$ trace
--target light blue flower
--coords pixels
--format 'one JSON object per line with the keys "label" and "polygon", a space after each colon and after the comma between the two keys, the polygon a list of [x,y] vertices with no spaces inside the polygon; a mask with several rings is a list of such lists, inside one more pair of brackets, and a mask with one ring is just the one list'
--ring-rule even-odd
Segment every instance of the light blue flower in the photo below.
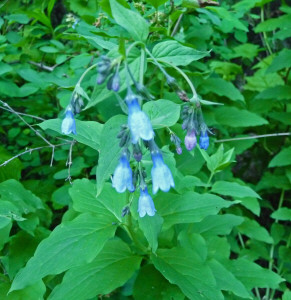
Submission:
{"label": "light blue flower", "polygon": [[197,142],[196,136],[195,129],[191,129],[193,130],[188,130],[187,135],[185,137],[185,141],[184,139],[185,146],[188,151],[190,151],[196,146]]}
{"label": "light blue flower", "polygon": [[132,97],[128,102],[127,100],[128,106],[128,125],[130,129],[131,133],[132,143],[136,144],[140,138],[147,141],[153,139],[154,135],[154,131],[153,131],[151,123],[147,115],[141,110],[140,106],[136,97]]}
{"label": "light blue flower", "polygon": [[71,107],[69,106],[66,110],[65,115],[66,113],[66,115],[62,122],[61,129],[62,133],[67,135],[71,133],[76,134],[76,125],[73,112]]}
{"label": "light blue flower", "polygon": [[146,214],[150,216],[154,216],[156,211],[153,200],[152,199],[148,192],[147,188],[143,189],[140,190],[140,195],[138,205],[138,212],[140,217],[144,217]]}
{"label": "light blue flower", "polygon": [[203,149],[207,150],[207,149],[209,146],[209,138],[207,132],[205,131],[206,132],[201,132],[201,135],[199,141],[200,148]]}
{"label": "light blue flower", "polygon": [[117,166],[114,172],[114,173],[112,181],[112,185],[116,190],[117,192],[122,193],[127,189],[131,192],[133,192],[134,188],[132,180],[132,171],[129,164],[126,153],[123,153],[121,157]]}
{"label": "light blue flower", "polygon": [[166,164],[164,162],[161,153],[158,151],[153,151],[151,155],[152,155],[153,167],[151,171],[152,179],[153,190],[153,194],[156,194],[159,189],[160,189],[165,192],[169,192],[170,188],[175,186],[172,174],[170,170]]}

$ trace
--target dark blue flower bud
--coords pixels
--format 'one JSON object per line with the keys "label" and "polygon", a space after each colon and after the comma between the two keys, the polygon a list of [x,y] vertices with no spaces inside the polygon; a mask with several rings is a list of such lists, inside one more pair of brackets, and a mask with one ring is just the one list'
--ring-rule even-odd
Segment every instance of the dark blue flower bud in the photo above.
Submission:
{"label": "dark blue flower bud", "polygon": [[208,131],[204,131],[204,133],[202,130],[201,135],[199,141],[200,148],[203,149],[207,150],[207,149],[209,146],[209,138],[207,132]]}

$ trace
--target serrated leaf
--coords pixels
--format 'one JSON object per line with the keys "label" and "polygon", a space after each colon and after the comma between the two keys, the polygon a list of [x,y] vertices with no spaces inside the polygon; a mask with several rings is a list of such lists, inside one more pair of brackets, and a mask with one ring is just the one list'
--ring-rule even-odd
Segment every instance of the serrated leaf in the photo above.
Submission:
{"label": "serrated leaf", "polygon": [[[268,73],[276,72],[282,69],[291,67],[291,50],[289,49],[284,49],[280,52],[279,52],[278,56],[276,56],[267,70]],[[290,16],[291,18],[291,15]]]}

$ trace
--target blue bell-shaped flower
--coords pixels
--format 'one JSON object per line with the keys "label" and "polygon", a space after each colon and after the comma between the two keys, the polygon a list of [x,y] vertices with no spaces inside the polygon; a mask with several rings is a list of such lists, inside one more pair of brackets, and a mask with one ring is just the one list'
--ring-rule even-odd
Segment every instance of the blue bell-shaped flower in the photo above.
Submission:
{"label": "blue bell-shaped flower", "polygon": [[125,151],[122,155],[116,168],[112,179],[112,186],[115,188],[118,193],[122,193],[127,189],[131,192],[135,191],[134,190],[133,182],[132,177],[132,171],[130,167],[129,161],[128,161],[126,152]]}
{"label": "blue bell-shaped flower", "polygon": [[143,188],[145,189],[140,189],[140,195],[138,203],[138,212],[140,217],[144,217],[146,214],[150,216],[154,216],[156,211],[154,204],[154,203],[151,197],[148,193],[147,187]]}
{"label": "blue bell-shaped flower", "polygon": [[200,148],[203,149],[207,150],[207,149],[209,146],[209,138],[207,132],[208,131],[204,131],[204,133],[202,130],[201,135],[199,141]]}
{"label": "blue bell-shaped flower", "polygon": [[151,171],[152,179],[153,190],[153,194],[156,194],[159,189],[160,189],[165,192],[169,192],[170,188],[175,186],[172,174],[170,170],[163,160],[162,155],[159,151],[153,151],[151,154],[153,163],[153,167]]}
{"label": "blue bell-shaped flower", "polygon": [[76,125],[73,112],[71,106],[68,106],[65,113],[66,114],[65,117],[62,122],[61,129],[62,133],[67,135],[71,133],[76,134]]}
{"label": "blue bell-shaped flower", "polygon": [[128,105],[128,125],[130,129],[131,133],[132,143],[136,144],[140,138],[146,141],[153,139],[154,135],[154,131],[153,131],[151,123],[147,115],[142,111],[137,98],[135,95],[130,95],[130,97],[127,96],[126,100]]}

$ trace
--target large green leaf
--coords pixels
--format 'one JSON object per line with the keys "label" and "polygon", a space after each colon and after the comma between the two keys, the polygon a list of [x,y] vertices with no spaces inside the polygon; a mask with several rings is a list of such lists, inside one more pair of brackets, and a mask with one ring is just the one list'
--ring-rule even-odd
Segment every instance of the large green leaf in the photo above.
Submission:
{"label": "large green leaf", "polygon": [[73,201],[73,207],[76,211],[80,212],[84,212],[93,213],[97,215],[103,215],[115,219],[115,222],[122,222],[121,216],[122,212],[122,208],[126,205],[126,194],[124,193],[120,194],[115,191],[110,184],[105,184],[101,194],[96,198],[97,192],[96,184],[92,183],[87,179],[83,179],[74,181],[74,186],[68,191]]}
{"label": "large green leaf", "polygon": [[78,266],[92,261],[103,247],[107,240],[113,236],[116,228],[112,223],[114,219],[104,215],[94,216],[87,213],[79,216],[71,222],[66,222],[56,227],[49,237],[40,243],[33,257],[29,260],[27,264],[16,276],[11,287],[11,291],[21,289],[38,281],[49,274],[58,274],[70,268]]}
{"label": "large green leaf", "polygon": [[53,300],[62,300],[64,299],[79,300],[92,298],[100,294],[104,295],[108,294],[118,287],[123,285],[134,273],[139,267],[142,258],[133,254],[125,243],[118,239],[107,242],[103,249],[91,263],[71,269],[65,275],[62,283],[55,288],[48,299]]}
{"label": "large green leaf", "polygon": [[247,291],[245,287],[230,271],[225,268],[225,266],[216,260],[212,258],[209,262],[209,267],[210,267],[217,282],[218,287],[222,290],[230,291],[236,295],[240,297],[245,298],[252,299],[252,298],[248,291]]}
{"label": "large green leaf", "polygon": [[152,101],[148,102],[143,106],[143,110],[146,112],[150,119],[153,127],[155,129],[172,126],[176,124],[180,117],[180,105],[179,105],[168,100],[158,100],[156,101]]}
{"label": "large green leaf", "polygon": [[[279,52],[278,56],[276,56],[267,70],[268,73],[276,72],[282,69],[291,67],[291,50],[289,49],[284,49],[280,52]],[[291,20],[291,16],[290,14],[290,18]]]}
{"label": "large green leaf", "polygon": [[105,182],[110,176],[113,172],[117,166],[120,155],[121,149],[119,146],[119,140],[117,137],[118,133],[120,130],[120,126],[127,123],[127,118],[122,115],[118,115],[113,117],[105,123],[101,134],[100,143],[101,147],[100,148],[100,152],[99,161],[97,167],[97,194],[98,196],[101,192]]}
{"label": "large green leaf", "polygon": [[181,291],[176,285],[173,285],[161,275],[161,273],[156,270],[152,264],[148,264],[143,266],[139,272],[134,284],[133,295],[135,300],[151,300],[155,299],[166,300],[184,300],[185,298],[184,294]]}
{"label": "large green leaf", "polygon": [[119,25],[127,30],[135,41],[146,41],[147,37],[149,33],[149,25],[144,18],[143,18],[137,13],[133,11],[126,8],[114,0],[110,0],[111,11],[114,18],[118,25]]}
{"label": "large green leaf", "polygon": [[220,290],[217,288],[215,279],[210,269],[207,264],[202,262],[198,255],[190,249],[180,248],[173,248],[171,249],[162,249],[157,251],[157,255],[152,255],[151,258],[156,268],[160,271],[162,275],[172,283],[178,285],[186,296],[191,299],[207,299],[211,300],[215,299],[219,300],[224,298]]}
{"label": "large green leaf", "polygon": [[196,50],[192,48],[184,46],[178,42],[173,40],[161,42],[154,46],[152,53],[155,58],[161,62],[169,63],[178,66],[185,66],[208,55],[208,52],[204,52]]}
{"label": "large green leaf", "polygon": [[205,80],[204,79],[202,83],[199,87],[199,93],[204,94],[213,93],[219,96],[226,97],[231,100],[236,101],[244,101],[244,98],[240,91],[230,82],[225,80],[221,78],[209,78]]}
{"label": "large green leaf", "polygon": [[285,148],[282,150],[270,161],[269,166],[270,167],[275,167],[286,166],[291,165],[291,147],[287,147],[289,148]]}
{"label": "large green leaf", "polygon": [[238,198],[251,197],[260,198],[260,196],[248,186],[244,186],[239,184],[235,182],[219,181],[218,181],[213,184],[211,192],[215,193],[236,198],[237,197]]}
{"label": "large green leaf", "polygon": [[168,228],[173,224],[198,222],[208,216],[217,214],[221,208],[229,207],[237,202],[227,201],[217,196],[209,194],[200,194],[192,192],[187,192],[182,195],[175,194],[169,193],[161,193],[155,198],[156,200],[155,202],[156,208],[159,213],[164,219],[164,227]]}
{"label": "large green leaf", "polygon": [[268,121],[256,114],[247,110],[241,110],[235,107],[230,107],[224,106],[226,107],[217,107],[215,110],[215,118],[219,125],[226,125],[232,127],[245,127],[258,126],[268,124]]}
{"label": "large green leaf", "polygon": [[281,207],[283,208],[280,208],[271,214],[271,217],[274,219],[284,221],[291,221],[291,209],[286,207]]}
{"label": "large green leaf", "polygon": [[267,288],[267,287],[275,289],[278,288],[279,283],[285,280],[277,274],[268,269],[265,269],[260,266],[259,265],[244,258],[238,258],[240,259],[224,261],[226,262],[224,264],[227,269],[231,271],[234,276],[243,283],[248,290],[250,290],[255,287],[262,288]]}
{"label": "large green leaf", "polygon": [[[69,135],[79,142],[89,146],[90,147],[96,150],[100,150],[100,137],[103,126],[103,125],[97,122],[89,121],[81,121],[77,119],[76,120],[76,128],[77,134],[75,135],[71,134]],[[44,130],[45,130],[49,129],[57,132],[62,135],[61,128],[62,120],[60,119],[50,119],[52,120],[47,120],[39,124],[40,127]]]}

